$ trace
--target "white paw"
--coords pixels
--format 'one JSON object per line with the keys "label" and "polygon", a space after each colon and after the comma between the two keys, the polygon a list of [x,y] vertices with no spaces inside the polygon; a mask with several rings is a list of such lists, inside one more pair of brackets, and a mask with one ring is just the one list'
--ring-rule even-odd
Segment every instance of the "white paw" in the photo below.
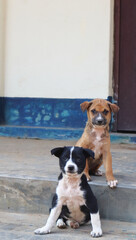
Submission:
{"label": "white paw", "polygon": [[39,228],[34,231],[35,235],[36,234],[42,235],[50,233],[52,231],[50,229],[46,227],[41,227],[43,228]]}
{"label": "white paw", "polygon": [[63,219],[58,219],[56,225],[58,228],[63,228],[61,229],[66,228],[66,224],[64,223]]}
{"label": "white paw", "polygon": [[102,174],[103,176],[102,171],[98,170],[93,174],[96,176],[102,176]]}
{"label": "white paw", "polygon": [[115,188],[117,186],[118,182],[117,180],[112,180],[114,181],[108,181],[108,186],[111,188]]}
{"label": "white paw", "polygon": [[102,235],[102,230],[103,229],[99,228],[94,230],[90,233],[92,237],[101,237]]}

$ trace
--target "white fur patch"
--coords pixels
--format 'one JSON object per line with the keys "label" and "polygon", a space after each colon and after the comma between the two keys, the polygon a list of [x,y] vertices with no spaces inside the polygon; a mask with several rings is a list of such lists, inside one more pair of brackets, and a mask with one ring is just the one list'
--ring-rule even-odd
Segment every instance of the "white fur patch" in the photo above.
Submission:
{"label": "white fur patch", "polygon": [[56,226],[59,228],[65,228],[66,226],[66,225],[63,220],[63,218],[62,220],[61,218],[57,220]]}
{"label": "white fur patch", "polygon": [[112,180],[114,181],[108,181],[108,186],[111,188],[113,188],[117,186],[118,182],[117,180]]}
{"label": "white fur patch", "polygon": [[103,120],[101,113],[99,113],[97,118],[98,122],[99,120]]}
{"label": "white fur patch", "polygon": [[102,137],[101,137],[103,133],[103,131],[97,131],[94,129],[93,128],[92,133],[95,133],[96,135],[93,142],[94,147],[91,149],[94,151],[95,155],[95,159],[99,159],[102,153],[102,149],[103,145]]}
{"label": "white fur patch", "polygon": [[41,234],[39,235],[47,234],[51,232],[52,228],[55,224],[55,223],[59,216],[60,215],[62,206],[60,204],[58,205],[56,205],[58,206],[53,208],[53,210],[52,208],[50,214],[48,218],[45,226],[41,228],[36,229],[34,232],[36,234]]}
{"label": "white fur patch", "polygon": [[70,177],[66,175],[64,175],[62,179],[59,182],[56,192],[58,196],[58,200],[60,201],[62,205],[67,205],[68,208],[71,214],[70,215],[71,218],[76,221],[80,223],[81,222],[84,220],[84,213],[80,210],[80,206],[85,204],[85,200],[83,195],[83,191],[80,190],[80,185],[79,187],[81,175],[72,176]]}
{"label": "white fur patch", "polygon": [[91,233],[90,233],[92,237],[98,237],[102,236],[102,232],[100,219],[99,212],[95,214],[89,214],[91,215],[91,219],[92,229]]}
{"label": "white fur patch", "polygon": [[65,172],[68,172],[68,168],[69,166],[73,166],[74,168],[74,172],[77,172],[78,170],[77,166],[72,160],[72,153],[74,149],[74,148],[73,146],[70,150],[70,157],[66,164],[64,168]]}

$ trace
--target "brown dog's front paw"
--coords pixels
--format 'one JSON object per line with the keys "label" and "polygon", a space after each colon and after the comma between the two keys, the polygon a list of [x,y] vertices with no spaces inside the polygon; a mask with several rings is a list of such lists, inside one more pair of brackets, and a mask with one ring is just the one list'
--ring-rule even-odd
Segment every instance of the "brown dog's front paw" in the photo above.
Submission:
{"label": "brown dog's front paw", "polygon": [[91,177],[88,172],[85,171],[84,174],[86,175],[87,181],[91,181]]}
{"label": "brown dog's front paw", "polygon": [[90,175],[88,174],[85,176],[87,177],[87,181],[92,181]]}
{"label": "brown dog's front paw", "polygon": [[96,170],[94,174],[94,176],[102,176],[102,171],[98,170]]}
{"label": "brown dog's front paw", "polygon": [[118,181],[115,179],[113,180],[108,181],[108,185],[110,188],[114,188],[117,187]]}

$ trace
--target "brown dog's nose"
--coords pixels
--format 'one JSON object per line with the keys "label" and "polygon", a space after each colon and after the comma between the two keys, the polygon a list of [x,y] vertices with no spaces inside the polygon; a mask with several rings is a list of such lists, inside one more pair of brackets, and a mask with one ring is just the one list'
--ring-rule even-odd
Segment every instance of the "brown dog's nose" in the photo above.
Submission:
{"label": "brown dog's nose", "polygon": [[98,121],[98,125],[101,125],[103,122],[102,118],[101,120],[96,120]]}

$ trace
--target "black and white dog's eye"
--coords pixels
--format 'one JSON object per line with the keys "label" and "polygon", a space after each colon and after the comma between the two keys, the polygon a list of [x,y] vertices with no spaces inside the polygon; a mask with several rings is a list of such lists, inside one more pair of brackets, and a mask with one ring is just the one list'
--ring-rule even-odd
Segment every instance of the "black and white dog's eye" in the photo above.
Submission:
{"label": "black and white dog's eye", "polygon": [[94,109],[93,109],[90,111],[94,114],[97,114],[97,111]]}
{"label": "black and white dog's eye", "polygon": [[76,161],[79,162],[82,160],[79,158],[77,158]]}
{"label": "black and white dog's eye", "polygon": [[62,161],[64,162],[66,162],[70,159],[67,158],[63,158]]}
{"label": "black and white dog's eye", "polygon": [[107,115],[109,111],[105,109],[104,108],[103,114],[106,115]]}

